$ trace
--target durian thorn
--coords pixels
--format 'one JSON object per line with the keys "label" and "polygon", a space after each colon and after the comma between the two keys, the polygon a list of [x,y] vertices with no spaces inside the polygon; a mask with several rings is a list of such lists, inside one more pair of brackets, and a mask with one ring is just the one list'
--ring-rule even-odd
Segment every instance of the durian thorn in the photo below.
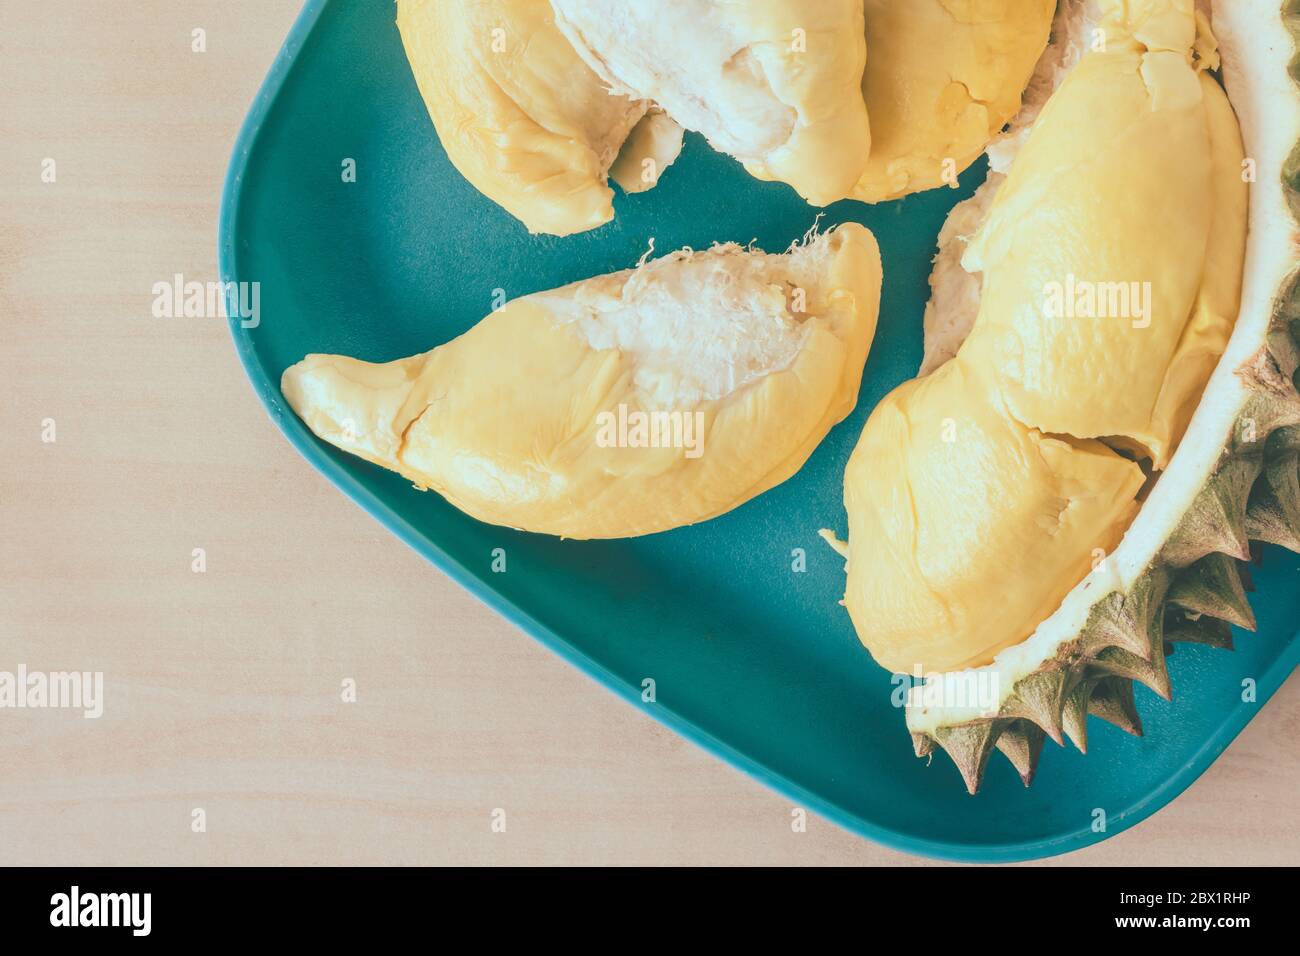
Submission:
{"label": "durian thorn", "polygon": [[1140,717],[1137,711],[1131,681],[1120,677],[1107,676],[1100,680],[1093,691],[1088,706],[1088,713],[1104,720],[1137,737],[1144,736]]}
{"label": "durian thorn", "polygon": [[1175,568],[1187,567],[1209,554],[1217,552],[1243,560],[1250,559],[1249,541],[1245,528],[1247,499],[1262,466],[1262,455],[1227,456],[1219,465],[1165,544],[1162,554],[1165,562]]}
{"label": "durian thorn", "polygon": [[1207,615],[1253,631],[1256,626],[1254,614],[1246,597],[1237,560],[1216,552],[1204,557],[1180,573],[1169,589],[1168,601],[1189,612],[1200,615]]}
{"label": "durian thorn", "polygon": [[1300,366],[1300,349],[1292,329],[1290,316],[1300,314],[1300,302],[1295,301],[1300,290],[1300,286],[1292,284],[1282,298],[1290,301],[1278,302],[1279,307],[1266,335],[1267,349],[1282,377],[1291,378]]}
{"label": "durian thorn", "polygon": [[1063,709],[1062,722],[1066,735],[1081,753],[1087,754],[1087,718],[1089,701],[1099,678],[1091,677],[1081,680],[1069,696]]}
{"label": "durian thorn", "polygon": [[1074,678],[1069,667],[1049,667],[1027,676],[1016,683],[1010,696],[1004,705],[1003,715],[1028,720],[1043,730],[1058,745],[1063,746],[1062,712]]}
{"label": "durian thorn", "polygon": [[987,763],[997,737],[1008,722],[1001,720],[984,720],[947,728],[937,728],[935,735],[936,742],[949,754],[961,775],[969,793],[974,796],[979,790]]}
{"label": "durian thorn", "polygon": [[1041,753],[1045,736],[1041,728],[1029,721],[1021,720],[1014,723],[1002,732],[998,737],[995,745],[1009,760],[1019,775],[1024,786],[1028,787],[1032,782]]}
{"label": "durian thorn", "polygon": [[1256,484],[1249,499],[1246,521],[1246,531],[1252,538],[1281,546],[1295,552],[1300,552],[1300,460],[1294,448],[1290,447],[1292,428],[1276,436],[1282,439],[1282,448],[1270,452],[1263,476]]}
{"label": "durian thorn", "polygon": [[1169,575],[1162,570],[1153,569],[1141,577],[1127,594],[1114,593],[1095,604],[1081,633],[1081,649],[1086,656],[1094,656],[1109,647],[1119,647],[1145,660],[1152,658],[1159,635],[1158,621],[1169,583]]}
{"label": "durian thorn", "polygon": [[1233,650],[1232,626],[1227,622],[1207,615],[1193,617],[1172,609],[1166,619],[1165,632],[1168,641],[1184,643],[1196,643],[1219,649]]}
{"label": "durian thorn", "polygon": [[1165,700],[1172,700],[1172,690],[1163,653],[1163,637],[1160,643],[1160,653],[1153,655],[1152,660],[1146,661],[1120,648],[1108,648],[1092,660],[1095,666],[1106,673],[1139,681]]}
{"label": "durian thorn", "polygon": [[1286,369],[1295,358],[1295,346],[1293,342],[1288,346],[1289,333],[1274,328],[1270,333],[1270,343],[1261,349],[1247,362],[1237,369],[1237,374],[1251,393],[1238,417],[1239,427],[1234,437],[1233,447],[1240,452],[1249,452],[1248,446],[1263,441],[1277,428],[1300,424],[1300,396],[1291,378],[1295,368]]}

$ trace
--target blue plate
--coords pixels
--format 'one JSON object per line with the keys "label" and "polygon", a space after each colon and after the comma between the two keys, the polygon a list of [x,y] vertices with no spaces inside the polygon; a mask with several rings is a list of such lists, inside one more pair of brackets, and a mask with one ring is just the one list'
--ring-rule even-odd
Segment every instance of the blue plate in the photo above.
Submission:
{"label": "blue plate", "polygon": [[[982,167],[970,170],[959,187],[876,207],[846,201],[825,209],[822,226],[855,220],[873,229],[882,248],[886,276],[880,324],[856,412],[832,432],[798,476],[754,501],[704,525],[630,541],[576,542],[523,534],[478,523],[398,477],[320,443],[286,407],[277,388],[283,369],[309,352],[332,352],[385,361],[428,349],[461,333],[489,311],[496,288],[512,297],[632,265],[654,237],[657,251],[735,240],[779,251],[810,228],[816,213],[784,185],[759,183],[693,135],[656,190],[615,199],[616,219],[598,230],[568,238],[536,237],[471,187],[450,165],[432,128],[403,55],[390,3],[311,0],[301,13],[239,134],[225,184],[220,221],[220,266],[224,281],[260,283],[260,322],[230,320],[236,347],[255,390],[286,437],[314,466],[402,540],[519,626],[633,705],[804,806],[863,836],[904,851],[965,861],[1007,861],[1046,856],[1083,847],[1133,825],[1175,797],[1216,758],[1300,661],[1294,629],[1300,607],[1296,555],[1270,548],[1255,574],[1259,633],[1239,633],[1233,654],[1184,644],[1169,661],[1176,697],[1171,705],[1138,688],[1147,737],[1138,740],[1093,720],[1089,757],[1048,744],[1034,786],[1025,790],[1010,765],[995,754],[981,794],[970,798],[948,759],[916,760],[901,712],[891,704],[892,680],[861,648],[842,607],[843,563],[814,534],[819,527],[843,528],[842,472],[870,407],[918,368],[929,265],[943,216],[985,175]],[[1256,702],[1241,700],[1246,677],[1257,682]],[[492,555],[504,548],[507,572],[492,573]],[[345,160],[355,161],[356,182],[341,176]],[[1106,830],[1094,831],[1095,809],[1106,811]],[[654,680],[654,701],[642,699],[645,680]],[[806,554],[806,572],[792,570],[798,553]]]}

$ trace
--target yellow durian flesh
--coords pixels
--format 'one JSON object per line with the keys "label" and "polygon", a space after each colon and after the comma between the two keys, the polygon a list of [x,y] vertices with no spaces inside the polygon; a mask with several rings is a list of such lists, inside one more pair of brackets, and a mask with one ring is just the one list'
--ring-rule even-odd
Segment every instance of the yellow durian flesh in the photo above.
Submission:
{"label": "yellow durian flesh", "polygon": [[954,670],[987,662],[1002,649],[1023,640],[1091,568],[1095,548],[1109,553],[1136,511],[1135,496],[1144,479],[1140,468],[1099,442],[1062,439],[1024,427],[989,400],[988,385],[971,366],[953,360],[928,377],[907,381],[877,405],[848,465],[844,484],[850,543],[846,605],[861,638],[881,665],[900,673]]}
{"label": "yellow durian flesh", "polygon": [[1048,41],[1056,0],[865,0],[865,20],[868,56],[862,82],[872,133],[871,154],[852,197],[868,202],[878,202],[945,185],[955,185],[955,176],[971,165],[1020,108],[1024,89]]}
{"label": "yellow durian flesh", "polygon": [[1165,14],[1141,21],[1150,41],[1186,44],[1176,49],[1145,49],[1110,22],[1106,52],[1085,56],[1051,97],[999,190],[987,218],[961,259],[966,271],[983,273],[979,316],[960,354],[989,370],[1012,415],[1025,424],[1048,432],[1109,439],[1165,467],[1229,334],[1235,317],[1245,239],[1246,187],[1241,174],[1242,147],[1236,121],[1219,85],[1196,69],[1190,57],[1194,26],[1189,2],[1165,4]]}
{"label": "yellow durian flesh", "polygon": [[[1241,298],[1247,226],[1248,187],[1244,173],[1244,148],[1237,118],[1222,88],[1208,76],[1201,74],[1211,148],[1210,190],[1208,195],[1211,211],[1206,257],[1201,276],[1201,283],[1189,318],[1171,360],[1155,404],[1153,433],[1179,441],[1188,427],[1203,390],[1219,360],[1232,333]],[[1168,456],[1158,455],[1158,461],[1165,461]]]}
{"label": "yellow durian flesh", "polygon": [[738,158],[753,176],[787,182],[812,204],[825,205],[849,195],[865,164],[871,145],[869,122],[860,87],[866,53],[861,0],[819,0],[811,5],[797,0],[673,0],[554,0],[557,22],[586,62],[619,94],[655,102],[684,127],[701,132],[714,148]]}
{"label": "yellow durian flesh", "polygon": [[471,184],[522,222],[530,232],[566,235],[594,228],[612,219],[612,193],[605,178],[621,147],[650,104],[610,95],[606,86],[581,59],[555,25],[549,0],[398,0],[397,25],[420,92],[449,159]]}
{"label": "yellow durian flesh", "polygon": [[[1149,457],[1158,471],[1172,455],[1232,329],[1240,293],[1246,223],[1241,138],[1225,95],[1190,56],[1214,45],[1197,34],[1190,0],[1141,4],[1104,3],[1107,49],[1082,58],[1041,112],[961,262],[982,284],[972,332],[952,359],[926,378],[904,386],[871,414],[845,479],[850,531],[846,601],[863,644],[886,666],[929,673],[990,664],[999,651],[1024,641],[1120,539],[1137,510],[1144,471],[1128,458]],[[1065,284],[1071,275],[1086,282],[1150,281],[1152,320],[1059,318],[1045,312],[1050,283]],[[944,420],[956,431],[951,447],[942,446],[936,433]]]}
{"label": "yellow durian flesh", "polygon": [[662,110],[655,108],[647,112],[632,131],[609,170],[609,175],[626,193],[638,193],[653,188],[662,172],[677,159],[683,146],[683,129]]}
{"label": "yellow durian flesh", "polygon": [[[312,355],[285,371],[281,388],[290,405],[317,436],[437,492],[458,508],[485,522],[573,538],[603,538],[642,535],[705,520],[736,507],[794,474],[833,425],[852,411],[876,322],[881,274],[878,247],[866,228],[849,223],[778,256],[751,252],[733,244],[698,253],[675,253],[640,267],[513,300],[458,338],[425,354],[381,365],[341,356]],[[695,447],[621,447],[601,438],[611,418],[641,412],[677,413],[677,422],[702,420],[704,430]]]}

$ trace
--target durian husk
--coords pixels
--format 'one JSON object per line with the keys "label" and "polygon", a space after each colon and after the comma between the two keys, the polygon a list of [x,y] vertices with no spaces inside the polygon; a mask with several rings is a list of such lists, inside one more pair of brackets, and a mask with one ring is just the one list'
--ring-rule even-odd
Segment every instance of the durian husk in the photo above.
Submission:
{"label": "durian husk", "polygon": [[996,709],[908,705],[907,720],[917,756],[929,757],[937,747],[951,756],[971,794],[978,792],[992,752],[1002,752],[1028,787],[1046,737],[1086,750],[1089,713],[1138,736],[1143,732],[1132,693],[1135,680],[1168,700],[1172,694],[1166,660],[1176,644],[1188,641],[1231,650],[1233,626],[1255,628],[1242,577],[1253,540],[1300,552],[1300,396],[1295,385],[1300,357],[1300,284],[1297,225],[1300,202],[1300,0],[1214,0],[1213,25],[1223,53],[1225,86],[1242,125],[1247,154],[1255,163],[1242,303],[1235,329],[1181,445],[1121,543],[1104,564],[1078,585],[1033,636],[994,661],[1003,689]]}

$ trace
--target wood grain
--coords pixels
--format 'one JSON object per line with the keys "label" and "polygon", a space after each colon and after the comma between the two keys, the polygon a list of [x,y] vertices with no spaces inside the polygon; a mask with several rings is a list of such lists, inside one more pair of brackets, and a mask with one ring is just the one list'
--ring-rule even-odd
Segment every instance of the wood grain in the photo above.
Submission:
{"label": "wood grain", "polygon": [[[0,668],[104,670],[108,686],[105,716],[96,722],[65,711],[0,711],[0,861],[7,863],[537,863],[910,864],[925,862],[877,847],[813,817],[805,834],[791,832],[790,804],[614,699],[499,618],[390,537],[301,460],[267,420],[246,382],[220,319],[153,319],[151,285],[174,275],[214,279],[219,188],[238,126],[297,11],[297,0],[138,0],[131,4],[5,0],[0,56],[0,299],[5,321],[0,373]],[[1184,795],[1149,821],[1099,846],[1051,863],[1294,863],[1300,856],[1295,797],[1300,785],[1300,683],[1294,677],[1215,766]],[[340,704],[342,679],[357,680],[358,703]],[[191,572],[192,549],[206,549],[207,572]],[[193,28],[206,29],[207,52],[191,52]],[[506,833],[491,832],[492,809],[506,809]],[[206,810],[207,832],[191,832],[193,808]],[[57,182],[41,182],[43,159],[56,159]],[[56,442],[40,441],[45,418],[56,420]]]}

